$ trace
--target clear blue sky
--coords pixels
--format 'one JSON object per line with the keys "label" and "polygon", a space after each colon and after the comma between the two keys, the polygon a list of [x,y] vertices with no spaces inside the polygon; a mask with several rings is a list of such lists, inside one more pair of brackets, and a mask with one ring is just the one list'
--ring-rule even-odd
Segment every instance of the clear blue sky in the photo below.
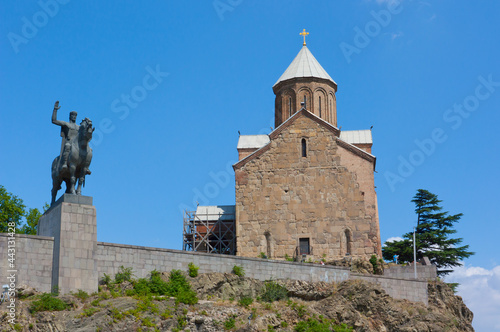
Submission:
{"label": "clear blue sky", "polygon": [[197,204],[234,204],[234,180],[230,165],[237,160],[238,129],[242,134],[269,133],[273,125],[274,99],[272,87],[303,45],[299,34],[305,27],[310,33],[306,43],[313,54],[338,84],[337,103],[339,125],[346,130],[373,128],[373,152],[377,157],[376,179],[382,240],[402,235],[415,225],[414,207],[410,201],[419,187],[438,194],[448,212],[464,214],[457,232],[476,254],[465,262],[464,276],[485,276],[491,288],[483,291],[497,294],[492,303],[500,309],[500,260],[497,246],[500,230],[498,213],[499,163],[498,133],[500,97],[500,2],[438,1],[404,1],[389,11],[390,1],[253,1],[249,0],[191,1],[56,1],[26,2],[6,0],[0,10],[0,143],[0,184],[24,199],[27,206],[40,208],[50,200],[50,166],[60,147],[59,128],[50,122],[54,101],[60,100],[59,119],[67,121],[70,110],[78,111],[78,124],[84,116],[92,119],[97,129],[94,138],[94,157],[83,194],[93,196],[97,211],[98,241],[181,249],[182,239],[182,209]]}

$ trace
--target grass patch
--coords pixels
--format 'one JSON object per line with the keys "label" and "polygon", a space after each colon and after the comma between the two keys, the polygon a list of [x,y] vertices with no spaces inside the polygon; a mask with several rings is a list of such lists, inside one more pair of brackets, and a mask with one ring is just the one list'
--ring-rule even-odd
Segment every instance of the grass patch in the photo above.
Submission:
{"label": "grass patch", "polygon": [[245,275],[245,271],[244,271],[243,267],[235,265],[236,266],[233,266],[232,272],[236,275],[242,277]]}
{"label": "grass patch", "polygon": [[288,292],[286,288],[273,281],[269,281],[271,282],[266,282],[264,291],[262,295],[261,294],[261,299],[266,302],[271,302],[288,299]]}
{"label": "grass patch", "polygon": [[231,317],[224,321],[224,329],[226,330],[230,330],[234,328],[235,328],[235,321],[234,317]]}
{"label": "grass patch", "polygon": [[93,307],[88,308],[84,309],[80,315],[80,317],[89,317],[93,315],[95,313],[100,311],[100,309]]}
{"label": "grass patch", "polygon": [[65,302],[58,298],[53,294],[45,293],[40,296],[39,300],[33,301],[30,307],[31,314],[42,311],[60,311],[64,310],[68,308],[68,306]]}
{"label": "grass patch", "polygon": [[331,332],[329,331],[338,332],[352,332],[353,328],[348,326],[345,324],[337,325],[332,321],[321,319],[319,320],[310,318],[306,321],[302,321],[297,324],[294,329],[295,332]]}
{"label": "grass patch", "polygon": [[142,296],[151,295],[162,295],[175,297],[177,301],[187,304],[196,304],[198,301],[196,294],[191,288],[190,284],[180,270],[172,270],[170,273],[168,282],[162,281],[160,272],[153,270],[149,279],[143,278],[133,282],[134,290],[135,294]]}
{"label": "grass patch", "polygon": [[86,292],[80,289],[77,292],[72,294],[73,295],[83,301],[84,301],[89,298],[89,294]]}
{"label": "grass patch", "polygon": [[250,297],[242,297],[238,302],[238,303],[240,306],[248,308],[253,302],[253,299]]}
{"label": "grass patch", "polygon": [[188,272],[189,276],[193,278],[198,276],[198,273],[199,267],[194,264],[192,262],[188,264]]}
{"label": "grass patch", "polygon": [[123,265],[119,267],[119,271],[115,276],[115,282],[116,284],[120,284],[124,282],[125,281],[132,281],[133,274],[133,270],[131,267],[125,268]]}

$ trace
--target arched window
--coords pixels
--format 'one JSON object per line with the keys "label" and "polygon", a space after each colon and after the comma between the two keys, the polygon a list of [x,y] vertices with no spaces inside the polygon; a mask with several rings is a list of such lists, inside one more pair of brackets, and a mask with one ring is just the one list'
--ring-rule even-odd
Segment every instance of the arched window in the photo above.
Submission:
{"label": "arched window", "polygon": [[267,258],[272,258],[271,243],[271,235],[269,231],[267,231],[264,233],[266,240],[266,250]]}
{"label": "arched window", "polygon": [[304,95],[304,108],[308,109],[307,108],[307,97],[305,93]]}
{"label": "arched window", "polygon": [[350,231],[351,230],[347,229],[344,231],[346,243],[346,255],[351,255],[352,253],[352,243]]}
{"label": "arched window", "polygon": [[319,96],[319,117],[321,118],[322,113],[321,104],[321,96]]}
{"label": "arched window", "polygon": [[303,138],[301,142],[302,150],[302,157],[307,157],[307,146],[306,139]]}

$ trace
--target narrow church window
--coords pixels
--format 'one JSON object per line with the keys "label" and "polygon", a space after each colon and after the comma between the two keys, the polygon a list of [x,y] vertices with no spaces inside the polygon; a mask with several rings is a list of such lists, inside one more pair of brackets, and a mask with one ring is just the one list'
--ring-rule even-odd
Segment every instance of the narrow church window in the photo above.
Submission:
{"label": "narrow church window", "polygon": [[307,98],[305,94],[304,96],[304,108],[308,109],[307,108]]}
{"label": "narrow church window", "polygon": [[310,247],[309,238],[300,238],[299,241],[299,245],[300,255],[309,255],[310,253]]}
{"label": "narrow church window", "polygon": [[330,112],[329,113],[330,117],[330,121],[333,121],[333,117],[332,106],[332,101],[330,98],[329,103]]}
{"label": "narrow church window", "polygon": [[350,231],[347,229],[345,230],[346,248],[346,255],[351,255],[352,248],[351,239]]}
{"label": "narrow church window", "polygon": [[290,96],[289,99],[289,118],[292,114],[292,100]]}
{"label": "narrow church window", "polygon": [[305,139],[303,138],[301,142],[302,148],[302,157],[307,157],[307,144]]}
{"label": "narrow church window", "polygon": [[322,109],[321,108],[321,96],[319,96],[319,116],[320,118],[322,114],[321,113]]}
{"label": "narrow church window", "polygon": [[271,258],[271,235],[269,231],[266,231],[264,235],[265,235],[266,241],[266,250],[267,258]]}

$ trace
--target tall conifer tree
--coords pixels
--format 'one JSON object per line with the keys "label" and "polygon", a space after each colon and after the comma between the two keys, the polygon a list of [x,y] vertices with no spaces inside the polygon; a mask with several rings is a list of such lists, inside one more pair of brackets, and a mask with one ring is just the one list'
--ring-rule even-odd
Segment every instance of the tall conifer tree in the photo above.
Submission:
{"label": "tall conifer tree", "polygon": [[[469,245],[462,245],[463,239],[450,237],[457,232],[454,228],[454,224],[458,222],[464,214],[451,215],[447,212],[442,211],[443,208],[439,205],[442,201],[438,199],[438,196],[420,188],[412,200],[415,205],[415,211],[417,215],[416,237],[417,251],[417,260],[427,256],[433,264],[437,266],[439,275],[445,275],[451,272],[450,268],[461,265],[462,260],[469,257],[475,253],[468,251]],[[413,231],[403,235],[403,241],[386,242],[383,248],[383,255],[386,260],[392,260],[394,255],[399,255],[399,261],[404,263],[413,261]]]}

